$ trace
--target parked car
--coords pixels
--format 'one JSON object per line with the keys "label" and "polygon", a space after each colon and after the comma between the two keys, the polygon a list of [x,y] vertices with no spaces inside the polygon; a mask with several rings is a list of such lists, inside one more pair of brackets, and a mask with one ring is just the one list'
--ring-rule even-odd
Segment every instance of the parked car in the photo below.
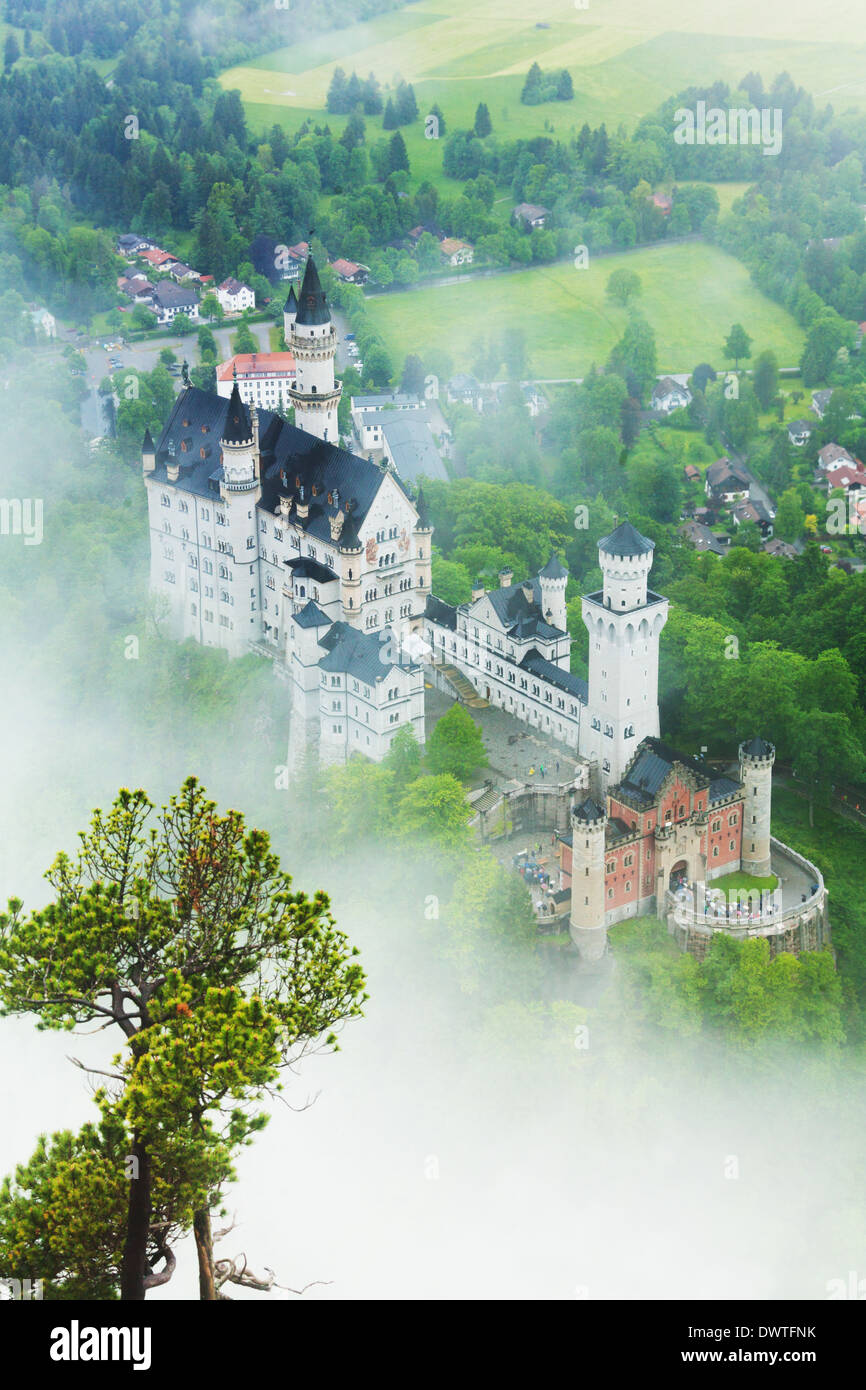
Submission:
{"label": "parked car", "polygon": [[356,335],[353,333],[347,333],[344,340],[348,342],[354,342]]}

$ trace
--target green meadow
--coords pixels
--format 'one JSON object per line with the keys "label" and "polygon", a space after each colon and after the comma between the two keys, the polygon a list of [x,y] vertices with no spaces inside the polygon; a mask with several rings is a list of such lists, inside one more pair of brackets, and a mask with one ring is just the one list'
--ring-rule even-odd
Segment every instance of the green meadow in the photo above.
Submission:
{"label": "green meadow", "polygon": [[789,314],[757,290],[740,261],[703,242],[687,242],[594,258],[585,271],[563,263],[367,298],[367,315],[381,333],[397,365],[409,351],[422,355],[432,347],[449,351],[457,371],[469,369],[478,337],[498,337],[519,327],[525,334],[532,377],[583,377],[593,364],[602,365],[626,325],[627,312],[606,299],[605,288],[610,273],[623,264],[639,274],[643,286],[638,306],[655,329],[659,372],[687,372],[703,359],[723,368],[722,345],[733,322],[741,322],[753,339],[753,353],[771,347],[782,365],[795,365],[803,349],[803,332]]}
{"label": "green meadow", "polygon": [[[479,99],[487,101],[496,132],[509,139],[550,130],[562,136],[586,121],[631,126],[671,93],[690,84],[720,78],[736,83],[749,69],[761,72],[767,82],[784,70],[821,100],[841,107],[866,105],[866,28],[858,0],[837,0],[830,9],[774,0],[756,6],[749,0],[684,7],[669,0],[589,0],[583,9],[570,0],[537,0],[531,8],[516,0],[421,0],[408,8],[281,48],[221,75],[223,86],[240,89],[253,128],[264,128],[277,120],[292,129],[308,115],[321,120],[329,81],[336,64],[365,76],[373,70],[386,90],[402,79],[414,83],[421,111],[438,101],[451,128],[469,126]],[[518,101],[525,73],[534,60],[544,68],[568,67],[574,83],[575,101],[527,108]],[[440,170],[436,142],[425,141],[421,122],[405,133],[414,174],[425,177]]]}

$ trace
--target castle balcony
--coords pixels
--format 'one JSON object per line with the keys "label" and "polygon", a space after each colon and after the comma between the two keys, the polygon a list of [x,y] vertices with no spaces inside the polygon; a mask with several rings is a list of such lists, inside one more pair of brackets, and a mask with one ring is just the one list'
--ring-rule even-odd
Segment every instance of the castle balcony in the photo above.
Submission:
{"label": "castle balcony", "polygon": [[[781,890],[781,908],[777,902],[778,889],[775,894],[765,893],[763,902],[743,892],[738,913],[736,900],[728,905],[727,915],[720,915],[710,903],[705,904],[706,910],[699,911],[694,892],[680,897],[668,888],[665,894],[665,917],[672,913],[678,925],[691,931],[710,936],[715,931],[723,931],[739,939],[761,936],[782,936],[799,922],[818,913],[825,915],[828,894],[820,870],[788,846],[771,836],[771,867]],[[713,893],[713,883],[711,879],[703,888],[707,896]]]}

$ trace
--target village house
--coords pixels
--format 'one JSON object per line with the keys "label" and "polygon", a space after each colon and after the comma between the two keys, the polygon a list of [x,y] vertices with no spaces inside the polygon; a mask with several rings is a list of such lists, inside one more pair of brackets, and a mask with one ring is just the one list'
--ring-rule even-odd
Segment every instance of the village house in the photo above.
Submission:
{"label": "village house", "polygon": [[386,392],[381,394],[352,397],[350,402],[351,418],[361,449],[379,451],[383,446],[381,427],[383,418],[390,413],[409,411],[421,411],[424,407],[424,402],[415,393]]}
{"label": "village house", "polygon": [[454,268],[464,264],[471,264],[474,256],[474,249],[469,243],[455,237],[446,237],[441,240],[439,246],[441,257]]}
{"label": "village house", "polygon": [[658,380],[652,392],[652,409],[658,413],[668,414],[689,404],[692,398],[691,392],[687,386],[678,382],[674,378],[667,376]]}
{"label": "village house", "polygon": [[711,464],[705,472],[705,494],[715,501],[728,504],[749,498],[751,476],[743,466],[733,463],[725,456]]}
{"label": "village house", "polygon": [[833,389],[829,388],[812,393],[811,402],[811,408],[819,419],[823,419],[825,413],[828,407],[833,394]]}
{"label": "village house", "polygon": [[791,444],[797,447],[803,447],[808,441],[815,428],[809,421],[800,419],[789,422],[787,428],[788,439]]}
{"label": "village house", "polygon": [[215,291],[217,299],[224,312],[229,313],[236,313],[255,308],[255,295],[251,288],[233,277],[229,277],[220,284]]}
{"label": "village house", "polygon": [[687,520],[678,527],[679,534],[692,545],[697,552],[707,552],[720,556],[727,553],[729,546],[713,533],[708,526],[695,520]]}
{"label": "village house", "polygon": [[365,265],[341,258],[337,258],[330,263],[330,267],[343,282],[361,285],[365,284],[369,276],[370,268]]}
{"label": "village house", "polygon": [[778,558],[796,558],[798,552],[792,544],[785,542],[779,538],[773,537],[762,544],[761,549],[765,553]]}
{"label": "village house", "polygon": [[528,230],[544,227],[548,218],[551,214],[549,208],[524,202],[517,205],[512,211],[512,220]]}
{"label": "village house", "polygon": [[738,502],[732,509],[732,519],[737,526],[749,521],[754,522],[760,529],[763,537],[768,537],[772,535],[774,513],[770,511],[761,500]]}
{"label": "village house", "polygon": [[194,320],[199,317],[197,296],[191,288],[174,284],[169,281],[162,281],[155,286],[152,293],[152,306],[161,324],[171,323],[179,314],[183,314]]}
{"label": "village house", "polygon": [[189,266],[178,261],[170,270],[170,276],[178,283],[195,283],[201,280],[199,273]]}

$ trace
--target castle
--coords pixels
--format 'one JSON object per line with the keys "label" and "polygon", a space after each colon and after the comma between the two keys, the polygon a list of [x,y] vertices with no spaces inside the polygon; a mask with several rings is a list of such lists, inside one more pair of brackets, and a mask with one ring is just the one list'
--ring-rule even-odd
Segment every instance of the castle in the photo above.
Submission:
{"label": "castle", "polygon": [[[598,543],[603,587],[580,600],[589,639],[588,680],[572,675],[566,616],[567,571],[553,553],[537,574],[517,583],[507,569],[490,592],[477,582],[469,602],[451,606],[431,594],[431,526],[421,488],[415,498],[394,469],[354,455],[339,446],[338,411],[342,385],[333,376],[337,337],[312,256],[297,298],[291,290],[284,312],[285,339],[297,366],[290,394],[297,424],[242,400],[236,381],[229,398],[188,386],[181,392],[156,446],[148,431],[141,451],[151,538],[151,586],[167,603],[175,634],[238,656],[255,651],[272,658],[291,688],[294,754],[313,747],[322,761],[343,761],[355,751],[380,761],[400,728],[410,726],[424,743],[424,670],[454,666],[489,703],[574,751],[577,794],[569,831],[560,829],[562,882],[570,888],[569,930],[584,957],[603,954],[607,926],[628,916],[674,911],[676,890],[740,868],[759,877],[771,870],[770,802],[773,747],[757,738],[740,746],[739,778],[713,774],[702,762],[677,753],[659,740],[658,675],[659,639],[668,616],[668,600],[648,587],[654,544],[626,520]],[[801,861],[821,886],[805,940],[824,939],[823,885],[817,870]],[[676,907],[688,950],[706,929],[707,914],[696,910],[686,922]],[[780,939],[784,936],[775,912],[772,930]]]}
{"label": "castle", "polygon": [[341,449],[337,419],[341,385],[333,380],[337,339],[313,259],[309,258],[297,302],[291,293],[284,319],[286,338],[298,370],[290,394],[298,424],[292,426],[274,413],[242,402],[236,382],[229,399],[190,386],[181,392],[156,446],[148,431],[141,450],[151,538],[151,587],[167,601],[174,633],[239,657],[255,649],[275,659],[292,689],[292,728],[298,745],[313,743],[325,760],[341,760],[356,750],[381,760],[397,730],[409,723],[424,742],[424,687],[422,666],[413,659],[411,637],[420,630],[430,586],[432,533],[421,490],[415,500],[396,473]]}

